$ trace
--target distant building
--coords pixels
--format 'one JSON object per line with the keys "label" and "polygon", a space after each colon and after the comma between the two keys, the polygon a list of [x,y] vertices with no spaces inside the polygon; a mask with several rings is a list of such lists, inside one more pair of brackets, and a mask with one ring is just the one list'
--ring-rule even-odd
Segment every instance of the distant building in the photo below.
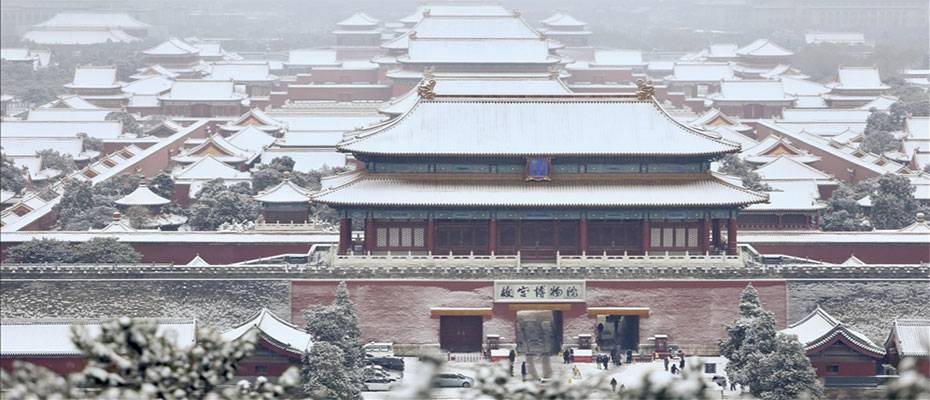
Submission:
{"label": "distant building", "polygon": [[873,377],[882,373],[881,365],[885,357],[885,349],[877,345],[862,333],[852,329],[834,318],[819,306],[815,310],[800,320],[790,325],[779,333],[797,336],[819,377],[824,378],[827,386],[849,386],[853,384],[878,384],[874,380],[870,382],[860,378]]}
{"label": "distant building", "polygon": [[69,13],[58,13],[49,20],[35,25],[28,31],[23,34],[23,39],[34,43],[48,45],[88,45],[108,43],[122,43],[135,42],[147,36],[149,25],[139,21],[125,13]]}
{"label": "distant building", "polygon": [[930,349],[928,345],[930,341],[930,320],[922,319],[898,319],[894,321],[893,326],[884,344],[886,350],[889,363],[900,368],[902,359],[910,359],[915,362],[917,370],[925,376],[930,377]]}
{"label": "distant building", "polygon": [[277,316],[267,309],[262,309],[242,324],[223,333],[223,339],[230,342],[238,341],[252,333],[256,334],[258,339],[255,351],[249,356],[239,362],[236,369],[236,377],[278,377],[290,367],[300,367],[304,355],[311,350],[313,343],[312,337],[303,329],[296,326]]}
{"label": "distant building", "polygon": [[539,22],[543,25],[540,31],[548,38],[558,41],[568,47],[576,48],[589,46],[589,39],[592,33],[587,28],[588,24],[564,13],[557,13]]}

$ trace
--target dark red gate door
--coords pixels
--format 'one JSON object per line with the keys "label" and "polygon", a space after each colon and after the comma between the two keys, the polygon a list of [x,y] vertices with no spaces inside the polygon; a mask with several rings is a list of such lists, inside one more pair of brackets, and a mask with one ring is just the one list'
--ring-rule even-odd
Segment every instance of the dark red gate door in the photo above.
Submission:
{"label": "dark red gate door", "polygon": [[440,347],[445,350],[452,352],[480,352],[482,341],[482,323],[483,321],[481,316],[442,316],[440,319]]}

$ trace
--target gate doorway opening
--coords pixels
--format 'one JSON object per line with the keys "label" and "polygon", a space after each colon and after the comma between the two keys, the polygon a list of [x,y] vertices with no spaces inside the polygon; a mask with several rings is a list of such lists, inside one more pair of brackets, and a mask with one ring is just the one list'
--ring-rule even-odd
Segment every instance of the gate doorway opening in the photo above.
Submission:
{"label": "gate doorway opening", "polygon": [[481,352],[483,333],[483,316],[440,316],[440,348],[446,351],[460,353],[477,352]]}
{"label": "gate doorway opening", "polygon": [[544,355],[553,355],[561,351],[563,340],[563,316],[561,310],[518,310],[517,315],[516,338],[518,351],[525,354]]}
{"label": "gate doorway opening", "polygon": [[639,323],[640,316],[634,315],[598,315],[596,327],[596,342],[602,350],[607,351],[615,349],[623,353],[630,349],[634,353],[638,352],[639,340]]}

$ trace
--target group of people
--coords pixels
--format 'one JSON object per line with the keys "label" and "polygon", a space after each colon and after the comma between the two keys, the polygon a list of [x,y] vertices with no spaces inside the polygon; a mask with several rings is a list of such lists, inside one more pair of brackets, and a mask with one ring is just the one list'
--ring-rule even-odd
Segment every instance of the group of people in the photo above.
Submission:
{"label": "group of people", "polygon": [[[678,361],[677,365],[671,362],[672,355],[670,354],[663,358],[664,366],[665,370],[670,372],[674,375],[679,373],[684,370],[685,366],[685,357],[683,351],[679,350],[677,354]],[[672,367],[670,369],[670,362]]]}

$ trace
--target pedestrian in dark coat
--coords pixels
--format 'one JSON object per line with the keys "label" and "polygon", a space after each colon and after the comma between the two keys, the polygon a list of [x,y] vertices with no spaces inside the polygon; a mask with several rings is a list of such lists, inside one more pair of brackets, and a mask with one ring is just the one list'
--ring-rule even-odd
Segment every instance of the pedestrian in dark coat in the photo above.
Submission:
{"label": "pedestrian in dark coat", "polygon": [[671,373],[674,375],[678,373],[678,369],[676,365],[672,365],[671,368]]}
{"label": "pedestrian in dark coat", "polygon": [[526,379],[527,373],[527,368],[526,363],[524,360],[521,365],[521,373],[523,381],[527,380]]}
{"label": "pedestrian in dark coat", "polygon": [[602,361],[605,370],[607,370],[609,367],[609,361],[608,356],[604,355]]}
{"label": "pedestrian in dark coat", "polygon": [[664,357],[664,367],[666,371],[669,371],[669,357]]}
{"label": "pedestrian in dark coat", "polygon": [[626,361],[628,364],[632,363],[632,350],[627,350],[626,357]]}
{"label": "pedestrian in dark coat", "polygon": [[612,378],[610,382],[610,384],[612,388],[612,392],[616,392],[616,388],[618,383],[616,379],[614,378]]}
{"label": "pedestrian in dark coat", "polygon": [[512,349],[511,349],[508,355],[508,358],[511,364],[515,363],[516,357],[516,352]]}
{"label": "pedestrian in dark coat", "polygon": [[564,350],[562,354],[563,356],[563,362],[564,364],[568,364],[570,361],[570,355],[568,350]]}
{"label": "pedestrian in dark coat", "polygon": [[683,370],[685,366],[685,358],[683,353],[681,353],[679,357],[680,357],[679,364],[679,369]]}

